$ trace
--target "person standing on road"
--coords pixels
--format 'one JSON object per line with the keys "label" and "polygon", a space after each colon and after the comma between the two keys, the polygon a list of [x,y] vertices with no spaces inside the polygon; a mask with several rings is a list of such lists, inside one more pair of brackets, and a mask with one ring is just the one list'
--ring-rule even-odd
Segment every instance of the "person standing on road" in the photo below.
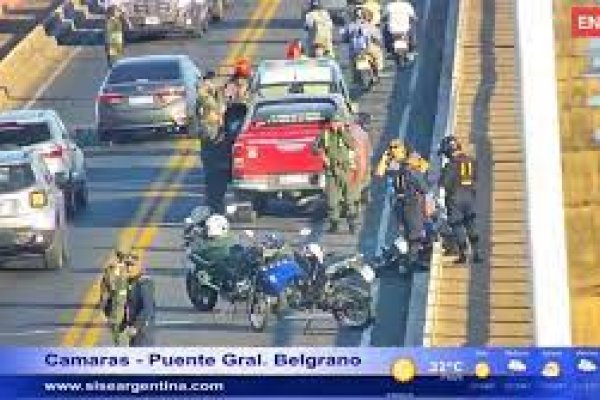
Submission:
{"label": "person standing on road", "polygon": [[317,139],[313,145],[313,151],[317,153],[322,152],[324,160],[326,179],[326,193],[330,225],[329,232],[334,233],[338,231],[340,219],[344,214],[347,220],[350,233],[355,233],[359,202],[356,190],[349,180],[351,170],[354,168],[354,161],[355,146],[353,137],[347,125],[340,114],[329,115],[326,121],[329,126]]}
{"label": "person standing on road", "polygon": [[[308,33],[308,39],[307,43],[310,47],[310,56],[318,57],[328,55],[326,56],[334,57],[333,39],[333,23],[330,15],[328,11],[322,7],[320,0],[310,0],[309,11],[305,17],[305,29]],[[323,54],[319,53],[318,49],[322,50]]]}
{"label": "person standing on road", "polygon": [[155,314],[154,283],[147,277],[142,276],[142,271],[139,259],[136,254],[117,251],[114,262],[109,265],[105,271],[101,283],[101,306],[110,325],[112,339],[115,346],[132,346],[137,347],[154,345],[154,326]]}
{"label": "person standing on road", "polygon": [[116,5],[110,5],[107,10],[107,14],[105,22],[105,49],[108,67],[111,68],[114,63],[124,54],[125,41],[124,30],[125,32],[126,21],[124,16]]}
{"label": "person standing on road", "polygon": [[394,35],[407,34],[409,39],[409,51],[414,54],[417,45],[416,24],[417,16],[414,8],[411,3],[405,0],[393,0],[386,4],[384,10],[384,21],[385,19],[384,36],[387,50],[391,53],[394,53],[392,36]]}
{"label": "person standing on road", "polygon": [[212,71],[208,71],[198,92],[199,118],[201,122],[201,156],[204,175],[206,199],[206,205],[215,213],[224,213],[224,200],[231,169],[230,156],[230,147],[226,136],[223,131],[223,126],[225,106],[222,93],[214,81],[216,74]]}
{"label": "person standing on road", "polygon": [[462,264],[467,261],[467,247],[470,245],[474,263],[482,262],[478,246],[479,238],[475,225],[476,214],[475,209],[476,191],[475,187],[476,177],[475,162],[474,158],[464,152],[461,145],[455,137],[449,136],[443,139],[440,145],[439,154],[446,156],[447,162],[441,172],[439,183],[440,188],[444,190],[445,196],[445,204],[448,215],[448,220],[458,245],[459,256],[456,262]]}
{"label": "person standing on road", "polygon": [[428,184],[425,175],[414,160],[409,157],[397,167],[399,168],[388,169],[387,173],[388,179],[388,192],[394,195],[395,205],[395,209],[409,247],[408,261],[411,266],[417,265],[419,261],[419,256],[424,236],[425,204],[425,198],[428,192]]}

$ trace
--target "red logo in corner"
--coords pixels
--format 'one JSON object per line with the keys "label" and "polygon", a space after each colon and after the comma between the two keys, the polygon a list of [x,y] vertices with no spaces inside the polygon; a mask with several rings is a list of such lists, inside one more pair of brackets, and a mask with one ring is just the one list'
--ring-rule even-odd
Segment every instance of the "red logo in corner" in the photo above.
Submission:
{"label": "red logo in corner", "polygon": [[600,37],[600,6],[573,6],[571,9],[571,25],[572,37],[576,38],[595,37]]}

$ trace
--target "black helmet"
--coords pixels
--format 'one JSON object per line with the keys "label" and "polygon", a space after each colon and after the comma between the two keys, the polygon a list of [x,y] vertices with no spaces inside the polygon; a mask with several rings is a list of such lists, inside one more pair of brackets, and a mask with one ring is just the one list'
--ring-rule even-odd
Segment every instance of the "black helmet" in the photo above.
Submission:
{"label": "black helmet", "polygon": [[438,154],[443,155],[449,158],[451,158],[456,152],[461,150],[461,146],[458,140],[453,136],[447,136],[442,139],[439,147]]}
{"label": "black helmet", "polygon": [[204,76],[204,79],[209,79],[207,80],[214,79],[216,77],[216,73],[212,70],[210,70],[206,72]]}

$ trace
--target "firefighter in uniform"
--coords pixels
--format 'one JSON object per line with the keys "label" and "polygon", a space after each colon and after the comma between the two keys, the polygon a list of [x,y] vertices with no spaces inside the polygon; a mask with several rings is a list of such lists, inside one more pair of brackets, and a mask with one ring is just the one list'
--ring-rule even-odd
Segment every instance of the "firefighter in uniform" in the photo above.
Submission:
{"label": "firefighter in uniform", "polygon": [[122,14],[117,6],[113,5],[108,8],[105,23],[105,51],[109,68],[124,54],[125,40],[124,34],[126,22],[124,15]]}
{"label": "firefighter in uniform", "polygon": [[206,75],[198,94],[199,113],[201,124],[202,136],[201,157],[204,171],[206,202],[213,213],[224,213],[224,199],[230,174],[231,165],[227,156],[230,152],[227,137],[223,131],[225,105],[221,89],[214,83],[215,73],[210,70]]}
{"label": "firefighter in uniform", "polygon": [[409,265],[416,265],[419,260],[419,255],[424,236],[425,204],[425,199],[429,189],[426,177],[416,162],[409,157],[395,169],[387,171],[388,181],[388,191],[394,195],[395,203],[395,208],[406,239],[409,245]]}
{"label": "firefighter in uniform", "polygon": [[105,269],[101,283],[101,293],[100,304],[107,319],[110,327],[112,339],[115,346],[132,346],[137,347],[154,345],[154,323],[155,315],[154,284],[149,278],[142,276],[142,272],[138,257],[134,254],[117,251],[113,262]]}
{"label": "firefighter in uniform", "polygon": [[358,197],[355,189],[349,180],[354,164],[354,140],[350,131],[340,115],[335,114],[328,117],[329,126],[316,140],[312,149],[316,153],[323,152],[326,178],[326,193],[330,225],[329,232],[334,233],[338,231],[340,219],[344,215],[348,223],[350,232],[354,233],[356,229],[356,220],[358,213]]}
{"label": "firefighter in uniform", "polygon": [[476,231],[475,222],[476,215],[475,210],[475,201],[476,193],[475,185],[476,181],[475,160],[470,156],[463,152],[460,144],[455,137],[449,136],[444,138],[440,145],[439,153],[444,155],[448,161],[441,171],[439,185],[445,192],[445,203],[448,215],[448,220],[453,232],[458,246],[459,256],[456,262],[461,264],[467,262],[467,248],[470,243],[474,263],[482,262],[478,247],[479,241],[479,236]]}

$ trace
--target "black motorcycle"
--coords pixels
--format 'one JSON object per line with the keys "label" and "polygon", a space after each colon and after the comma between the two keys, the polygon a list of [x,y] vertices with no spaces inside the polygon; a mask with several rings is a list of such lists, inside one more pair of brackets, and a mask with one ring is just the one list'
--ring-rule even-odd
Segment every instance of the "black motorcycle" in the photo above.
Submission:
{"label": "black motorcycle", "polygon": [[211,311],[215,306],[220,296],[232,304],[246,299],[249,293],[251,277],[249,277],[247,248],[240,245],[234,245],[230,250],[230,258],[231,262],[226,265],[218,265],[212,261],[203,258],[193,250],[194,244],[203,239],[205,224],[206,219],[211,215],[210,209],[206,207],[196,207],[184,222],[184,247],[185,251],[184,264],[186,271],[186,291],[191,302],[198,311]]}

